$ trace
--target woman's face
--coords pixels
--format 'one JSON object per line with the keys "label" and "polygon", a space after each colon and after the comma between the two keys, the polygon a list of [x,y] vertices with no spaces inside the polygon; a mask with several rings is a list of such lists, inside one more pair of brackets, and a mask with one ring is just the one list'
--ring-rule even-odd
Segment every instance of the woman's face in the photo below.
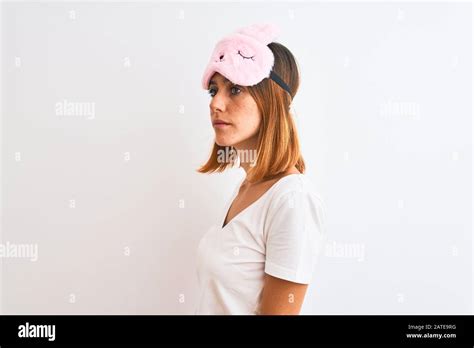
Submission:
{"label": "woman's face", "polygon": [[[211,120],[215,133],[215,142],[221,146],[233,146],[238,149],[243,148],[249,148],[255,144],[261,120],[261,116],[254,100],[245,88],[232,83],[219,73],[216,72],[211,78],[209,86],[209,92],[211,96],[210,108]],[[216,124],[220,121],[225,122],[225,124]]]}

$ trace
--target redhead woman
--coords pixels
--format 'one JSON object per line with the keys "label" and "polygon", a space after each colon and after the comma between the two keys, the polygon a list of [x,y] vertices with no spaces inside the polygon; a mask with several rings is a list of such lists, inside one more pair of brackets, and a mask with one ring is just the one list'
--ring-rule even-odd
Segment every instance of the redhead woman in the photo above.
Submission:
{"label": "redhead woman", "polygon": [[197,270],[200,292],[195,314],[255,314],[264,315],[287,314],[299,314],[320,252],[324,237],[324,204],[305,174],[305,166],[290,105],[299,87],[299,72],[294,56],[285,46],[274,41],[279,29],[271,24],[256,24],[241,29],[219,41],[216,46],[204,73],[201,86],[210,93],[210,116],[215,135],[215,141],[209,159],[197,170],[202,173],[221,172],[238,164],[245,172],[245,177],[236,187],[224,210],[220,221],[202,237],[197,250]]}

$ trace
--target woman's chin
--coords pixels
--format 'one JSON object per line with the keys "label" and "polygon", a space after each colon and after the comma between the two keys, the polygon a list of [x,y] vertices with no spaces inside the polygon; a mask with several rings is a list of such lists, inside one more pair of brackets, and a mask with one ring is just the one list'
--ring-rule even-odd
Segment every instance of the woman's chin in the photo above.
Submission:
{"label": "woman's chin", "polygon": [[225,139],[222,139],[218,137],[216,137],[215,140],[216,144],[222,147],[228,146],[232,146],[232,143],[229,141]]}

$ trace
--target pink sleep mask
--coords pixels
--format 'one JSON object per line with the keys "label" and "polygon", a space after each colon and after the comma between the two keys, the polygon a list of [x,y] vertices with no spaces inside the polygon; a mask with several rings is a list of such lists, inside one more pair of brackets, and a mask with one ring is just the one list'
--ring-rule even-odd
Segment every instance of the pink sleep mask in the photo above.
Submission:
{"label": "pink sleep mask", "polygon": [[279,33],[279,29],[274,24],[256,24],[242,28],[220,40],[216,45],[204,73],[202,80],[202,86],[205,90],[209,88],[209,82],[214,73],[218,72],[233,83],[242,86],[253,86],[260,82],[265,78],[270,78],[291,95],[291,91],[287,84],[272,70],[274,63],[274,56],[272,51],[267,45],[275,40]]}

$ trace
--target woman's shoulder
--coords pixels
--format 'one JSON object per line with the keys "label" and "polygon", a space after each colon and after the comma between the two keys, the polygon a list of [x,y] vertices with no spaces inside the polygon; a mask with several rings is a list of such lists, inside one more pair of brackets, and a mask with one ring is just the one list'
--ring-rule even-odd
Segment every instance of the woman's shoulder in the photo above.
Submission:
{"label": "woman's shoulder", "polygon": [[311,179],[304,174],[291,174],[284,177],[277,181],[274,188],[268,198],[266,216],[270,218],[276,215],[287,214],[288,210],[293,211],[293,214],[304,214],[303,210],[312,212],[317,211],[323,214],[326,209],[324,201],[322,197],[316,189]]}
{"label": "woman's shoulder", "polygon": [[324,229],[326,210],[325,204],[321,196],[310,178],[303,174],[289,175],[282,178],[272,193],[268,206],[265,218],[265,230],[264,235],[268,236],[269,231],[273,229],[282,230],[298,230],[299,227],[304,226],[315,229],[322,232]]}
{"label": "woman's shoulder", "polygon": [[299,173],[297,174],[292,174],[285,176],[277,181],[275,184],[275,187],[270,198],[272,202],[272,206],[278,205],[282,200],[295,199],[295,197],[312,201],[322,204],[323,200],[321,196],[315,187],[311,179],[304,174]]}

